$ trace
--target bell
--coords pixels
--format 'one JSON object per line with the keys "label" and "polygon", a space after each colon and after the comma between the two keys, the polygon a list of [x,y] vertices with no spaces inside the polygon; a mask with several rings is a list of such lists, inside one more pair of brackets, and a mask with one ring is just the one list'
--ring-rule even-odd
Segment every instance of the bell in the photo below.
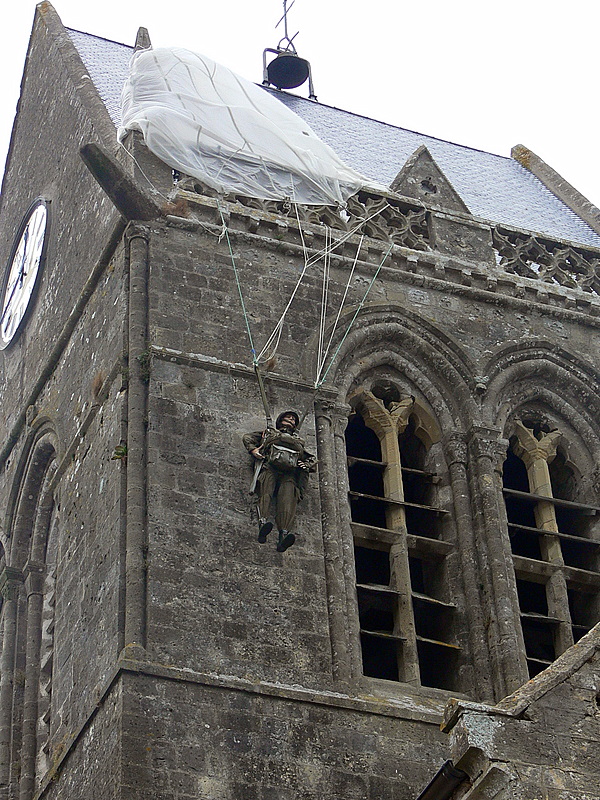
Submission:
{"label": "bell", "polygon": [[279,55],[267,65],[266,70],[269,83],[280,89],[290,89],[298,87],[304,83],[309,77],[310,73],[310,69],[308,61],[294,54],[284,53]]}

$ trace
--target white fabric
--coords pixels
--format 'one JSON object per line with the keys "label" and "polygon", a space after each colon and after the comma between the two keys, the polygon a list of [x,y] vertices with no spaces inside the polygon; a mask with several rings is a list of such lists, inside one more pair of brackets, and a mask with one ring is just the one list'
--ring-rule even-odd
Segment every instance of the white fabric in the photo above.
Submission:
{"label": "white fabric", "polygon": [[350,195],[367,184],[367,180],[344,163],[329,146],[322,142],[301,118],[264,90],[204,56],[179,48],[136,51],[131,61],[130,73],[123,90],[122,124],[117,133],[121,141],[129,130],[141,130],[147,147],[170,167],[197,178],[222,193],[233,192],[258,198],[279,200],[289,198],[303,204],[329,204],[344,203]]}

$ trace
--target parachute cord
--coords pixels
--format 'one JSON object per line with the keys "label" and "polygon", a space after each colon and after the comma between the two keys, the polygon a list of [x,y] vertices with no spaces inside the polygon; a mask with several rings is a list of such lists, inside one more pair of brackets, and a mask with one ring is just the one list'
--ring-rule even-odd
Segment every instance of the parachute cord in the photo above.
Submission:
{"label": "parachute cord", "polygon": [[363,297],[336,350],[331,359],[326,371],[321,378],[317,377],[315,384],[315,389],[319,389],[324,382],[340,350],[364,304],[369,293],[378,275],[395,244],[391,243],[371,280]]}
{"label": "parachute cord", "polygon": [[[309,258],[305,241],[299,217],[297,204],[295,203],[297,221],[303,248],[304,262],[304,266],[285,308],[263,348],[257,357],[255,353],[255,361],[262,359],[264,360],[265,354],[273,344],[275,340],[279,341],[283,324],[294,299],[308,269],[323,258],[325,256],[331,256],[331,253],[345,243],[349,238],[357,233],[365,224],[385,211],[391,205],[387,204],[385,206],[361,221],[357,226],[343,235],[333,245],[329,239],[325,247]],[[274,355],[277,345],[270,355]]]}
{"label": "parachute cord", "polygon": [[358,260],[364,239],[364,233],[361,237],[353,263],[348,279],[342,299],[339,306],[336,318],[332,327],[330,337],[324,354],[317,364],[317,381],[319,377],[328,356],[341,314],[347,297]]}
{"label": "parachute cord", "polygon": [[324,349],[326,329],[327,314],[327,310],[329,299],[330,275],[331,271],[331,249],[325,258],[325,274],[326,278],[325,287],[325,296],[323,305],[322,328],[322,349],[321,360],[325,359],[325,353]]}
{"label": "parachute cord", "polygon": [[[293,290],[290,298],[284,310],[267,341],[257,358],[260,359],[264,357],[265,353],[277,337],[277,346],[281,335],[283,323],[291,305],[300,286],[307,270],[310,265],[307,256],[307,250],[300,222],[297,206],[295,203],[296,214],[303,248],[304,260],[304,266]],[[271,356],[273,356],[278,346],[272,351]]]}
{"label": "parachute cord", "polygon": [[225,237],[227,242],[231,259],[243,314],[247,333],[253,358],[253,364],[256,365],[257,361],[256,353],[250,328],[248,315],[246,309],[234,255],[227,227],[219,201],[217,200],[217,207],[219,211],[222,223],[222,233]]}
{"label": "parachute cord", "polygon": [[[323,276],[321,298],[321,307],[319,325],[318,347],[317,356],[317,363],[319,369],[322,361],[324,342],[328,287],[328,270],[329,262],[326,254],[323,260]],[[327,226],[325,229],[325,239],[326,243],[331,241],[331,231]]]}
{"label": "parachute cord", "polygon": [[265,353],[266,345],[257,358],[257,363],[259,359],[264,363],[270,361],[275,355],[277,351],[281,337],[283,328],[282,324],[279,328],[272,351],[269,353]]}
{"label": "parachute cord", "polygon": [[[321,298],[321,305],[319,326],[318,357],[319,363],[322,356],[324,341],[324,333],[326,313],[327,281],[327,255],[328,249],[327,247],[323,260],[323,274]],[[331,244],[331,231],[327,226],[324,233],[326,233],[325,242]]]}
{"label": "parachute cord", "polygon": [[335,244],[328,243],[325,248],[319,251],[309,258],[307,256],[307,250],[302,230],[296,204],[296,212],[299,229],[303,247],[304,259],[304,267],[288,302],[280,318],[276,324],[265,345],[258,356],[259,359],[264,358],[265,353],[278,335],[291,305],[308,269],[320,260],[324,255],[329,254],[342,245],[352,236],[358,232],[362,226],[385,211],[391,205],[387,204],[384,207],[360,222],[356,227],[346,233],[335,242]]}
{"label": "parachute cord", "polygon": [[350,237],[356,234],[360,231],[361,227],[391,207],[388,203],[386,205],[365,219],[361,220],[352,230],[348,231],[342,236],[334,244],[319,251],[309,259],[309,266],[319,261],[324,254],[329,250],[333,252],[340,246],[346,242]]}

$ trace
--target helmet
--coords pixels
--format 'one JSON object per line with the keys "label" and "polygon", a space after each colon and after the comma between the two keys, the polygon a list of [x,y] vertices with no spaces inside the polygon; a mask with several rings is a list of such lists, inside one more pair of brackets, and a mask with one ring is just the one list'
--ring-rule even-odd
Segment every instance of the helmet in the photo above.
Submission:
{"label": "helmet", "polygon": [[299,415],[294,410],[288,410],[283,412],[277,417],[275,425],[276,428],[279,429],[281,421],[285,416],[290,415],[294,416],[295,420],[295,427],[297,428],[299,424]]}

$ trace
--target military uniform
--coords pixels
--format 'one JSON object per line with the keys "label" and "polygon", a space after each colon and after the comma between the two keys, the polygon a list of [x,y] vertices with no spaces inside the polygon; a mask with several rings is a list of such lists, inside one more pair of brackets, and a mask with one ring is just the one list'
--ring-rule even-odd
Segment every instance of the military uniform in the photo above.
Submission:
{"label": "military uniform", "polygon": [[[302,499],[308,480],[308,473],[316,470],[317,458],[305,450],[305,441],[294,431],[287,431],[275,428],[269,428],[264,432],[255,432],[244,435],[243,442],[249,453],[258,448],[265,457],[257,483],[259,515],[262,523],[268,518],[272,498],[276,496],[276,510],[275,521],[279,531],[289,532],[295,518],[297,502]],[[305,468],[299,467],[284,469],[273,463],[273,444],[298,453],[298,460],[306,464]],[[286,412],[278,417],[278,424]],[[266,536],[262,538],[258,536],[260,541],[265,541]]]}

